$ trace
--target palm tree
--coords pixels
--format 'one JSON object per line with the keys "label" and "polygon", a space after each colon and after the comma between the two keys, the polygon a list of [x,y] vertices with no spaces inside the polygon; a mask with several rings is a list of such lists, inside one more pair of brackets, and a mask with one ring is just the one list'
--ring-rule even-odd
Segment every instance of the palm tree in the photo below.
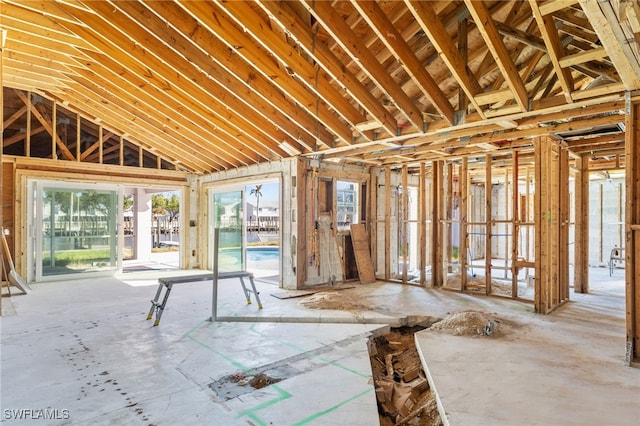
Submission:
{"label": "palm tree", "polygon": [[262,195],[261,188],[262,190],[262,184],[258,184],[260,185],[256,185],[256,187],[250,191],[250,196],[253,195],[256,197],[256,211],[257,225],[257,229],[259,232],[260,228],[259,217],[259,200]]}

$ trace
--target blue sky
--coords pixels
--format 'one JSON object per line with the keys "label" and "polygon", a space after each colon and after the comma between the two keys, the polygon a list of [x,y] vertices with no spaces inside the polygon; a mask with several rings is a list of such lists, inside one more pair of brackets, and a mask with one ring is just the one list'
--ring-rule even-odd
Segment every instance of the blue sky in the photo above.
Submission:
{"label": "blue sky", "polygon": [[[271,182],[269,183],[262,183],[260,202],[260,207],[279,207],[279,183],[275,182]],[[252,189],[254,189],[256,185],[249,185],[246,187],[247,201],[255,206],[256,202],[256,197],[253,195],[249,195]]]}

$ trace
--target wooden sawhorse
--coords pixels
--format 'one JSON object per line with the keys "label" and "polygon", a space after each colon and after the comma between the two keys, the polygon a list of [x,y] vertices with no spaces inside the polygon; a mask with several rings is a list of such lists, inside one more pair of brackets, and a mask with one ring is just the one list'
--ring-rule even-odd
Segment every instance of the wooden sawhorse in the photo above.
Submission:
{"label": "wooden sawhorse", "polygon": [[[162,315],[172,289],[173,285],[182,283],[213,280],[213,273],[193,275],[160,278],[158,288],[154,298],[151,302],[151,307],[146,320],[152,319],[155,310],[156,316],[153,326],[159,325]],[[250,292],[255,295],[259,310],[263,307],[259,297],[259,293],[256,289],[252,273],[244,271],[236,271],[232,272],[222,272],[218,273],[218,280],[239,278],[248,304],[251,304]],[[247,288],[243,278],[248,278],[251,285],[251,289]],[[161,302],[160,300],[163,288],[166,289]]]}

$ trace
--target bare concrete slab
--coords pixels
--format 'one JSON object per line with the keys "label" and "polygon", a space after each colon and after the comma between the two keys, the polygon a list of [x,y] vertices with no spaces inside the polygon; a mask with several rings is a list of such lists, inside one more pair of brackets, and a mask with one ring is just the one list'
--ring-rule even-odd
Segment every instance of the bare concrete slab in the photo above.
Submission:
{"label": "bare concrete slab", "polygon": [[499,336],[458,336],[428,329],[416,334],[416,342],[424,360],[432,386],[436,391],[449,423],[453,425],[609,425],[631,426],[640,424],[640,369],[625,366],[624,345],[624,298],[619,296],[623,288],[619,283],[611,285],[600,285],[592,295],[570,295],[574,300],[548,316],[543,316],[501,309],[489,311],[500,317],[513,321],[514,325],[506,334]]}

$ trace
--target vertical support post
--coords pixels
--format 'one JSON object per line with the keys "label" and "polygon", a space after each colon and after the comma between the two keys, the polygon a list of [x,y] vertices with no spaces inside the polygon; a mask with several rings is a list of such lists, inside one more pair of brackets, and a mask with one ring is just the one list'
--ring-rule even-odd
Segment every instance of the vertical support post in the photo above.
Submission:
{"label": "vertical support post", "polygon": [[27,119],[26,128],[25,151],[25,156],[30,158],[31,148],[31,134],[32,128],[31,124],[32,116],[32,95],[30,91],[26,92],[27,98],[27,104],[26,121]]}
{"label": "vertical support post", "polygon": [[461,165],[459,173],[459,242],[459,252],[458,254],[460,266],[461,282],[461,290],[467,290],[467,285],[468,279],[467,275],[468,263],[467,213],[468,189],[468,157],[462,157],[461,161]]}
{"label": "vertical support post", "polygon": [[485,159],[485,174],[486,178],[485,189],[485,221],[486,219],[485,236],[485,290],[487,295],[490,295],[492,291],[491,287],[492,277],[492,213],[492,154],[486,154]]}
{"label": "vertical support post", "polygon": [[99,147],[98,145],[99,160],[99,164],[103,164],[103,154],[104,150],[103,143],[104,142],[103,137],[103,126],[99,124],[98,129],[98,141]]}
{"label": "vertical support post", "polygon": [[121,135],[120,134],[119,141],[119,159],[118,163],[120,166],[124,166],[124,137]]}
{"label": "vertical support post", "polygon": [[409,248],[407,235],[408,233],[408,185],[408,167],[405,163],[402,168],[402,196],[401,200],[402,210],[402,216],[400,220],[401,227],[400,234],[402,241],[401,247],[402,253],[402,282],[407,283],[407,272],[408,266],[407,264],[409,259],[408,254],[408,248]]}
{"label": "vertical support post", "polygon": [[75,151],[76,151],[75,157],[77,162],[81,162],[81,118],[80,114],[76,114],[76,147]]}
{"label": "vertical support post", "polygon": [[377,233],[378,225],[378,175],[379,169],[375,168],[372,168],[370,175],[369,195],[368,200],[370,207],[368,211],[368,225],[367,229],[370,236],[370,248],[372,256],[373,270],[378,271],[377,262],[378,264],[378,231]]}
{"label": "vertical support post", "polygon": [[570,203],[571,205],[569,186],[570,175],[568,150],[564,146],[559,149],[559,213],[559,261],[558,266],[559,270],[558,274],[559,290],[559,303],[568,301],[570,296],[569,287],[569,239],[570,217]]}
{"label": "vertical support post", "polygon": [[575,189],[575,227],[574,280],[574,292],[579,293],[588,293],[589,289],[589,273],[588,269],[589,265],[589,154],[582,154],[576,161],[577,171],[575,179],[576,188]]}
{"label": "vertical support post", "polygon": [[385,226],[384,230],[385,248],[385,264],[384,279],[386,280],[390,279],[390,247],[391,243],[390,239],[391,233],[390,229],[391,223],[391,170],[388,165],[385,169]]}
{"label": "vertical support post", "polygon": [[640,104],[631,102],[630,93],[626,93],[626,110],[625,123],[626,127],[625,146],[626,197],[625,250],[626,328],[626,364],[640,367],[640,258],[638,254],[640,250]]}
{"label": "vertical support post", "polygon": [[518,298],[518,269],[517,265],[518,257],[518,250],[519,218],[519,189],[518,185],[519,173],[519,155],[518,151],[513,151],[512,184],[512,233],[511,242],[512,240],[511,254],[512,276],[512,298]]}
{"label": "vertical support post", "polygon": [[219,241],[219,228],[216,227],[214,230],[213,243],[214,247],[213,252],[213,259],[212,296],[212,308],[210,320],[211,322],[215,322],[217,318],[217,312],[218,290],[218,263]]}
{"label": "vertical support post", "polygon": [[432,180],[431,203],[431,255],[432,287],[441,287],[443,284],[443,253],[442,240],[443,235],[442,212],[443,206],[442,200],[443,162],[441,161],[432,161]]}
{"label": "vertical support post", "polygon": [[418,213],[418,229],[419,239],[418,246],[420,285],[424,288],[426,281],[426,248],[427,238],[426,231],[427,211],[426,206],[427,201],[426,180],[426,167],[424,162],[420,162],[418,204],[419,208]]}
{"label": "vertical support post", "polygon": [[53,161],[57,159],[57,147],[56,143],[57,135],[57,105],[56,101],[52,101],[52,113],[51,118],[52,119],[51,126],[52,130],[51,137],[52,135],[51,142],[51,147],[52,151],[51,153]]}
{"label": "vertical support post", "polygon": [[568,169],[568,153],[549,137],[541,137],[535,141],[536,178],[535,207],[536,241],[536,264],[535,297],[534,303],[536,313],[548,314],[560,304],[568,300],[568,227],[564,223],[566,213],[560,205],[568,199],[568,173],[563,173],[562,169]]}

